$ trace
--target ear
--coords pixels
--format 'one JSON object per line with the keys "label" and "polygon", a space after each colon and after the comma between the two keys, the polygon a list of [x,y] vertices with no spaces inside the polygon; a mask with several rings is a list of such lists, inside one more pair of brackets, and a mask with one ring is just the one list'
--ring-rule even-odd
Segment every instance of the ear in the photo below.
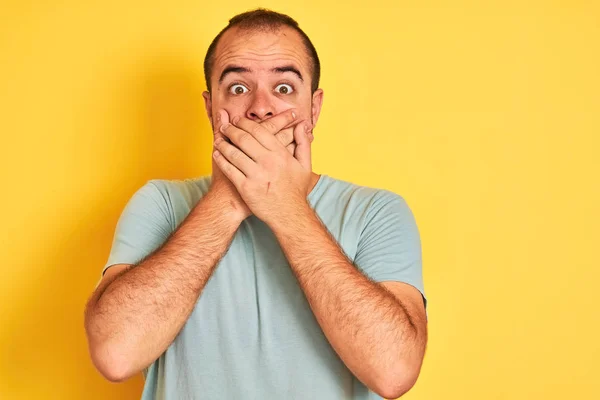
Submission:
{"label": "ear", "polygon": [[313,128],[316,126],[321,110],[323,102],[323,97],[324,93],[322,89],[318,89],[313,93],[312,98],[312,108],[311,112],[312,116],[312,124]]}
{"label": "ear", "polygon": [[213,118],[212,113],[212,108],[211,95],[208,91],[204,91],[202,94],[204,100],[206,113],[213,129],[214,130]]}

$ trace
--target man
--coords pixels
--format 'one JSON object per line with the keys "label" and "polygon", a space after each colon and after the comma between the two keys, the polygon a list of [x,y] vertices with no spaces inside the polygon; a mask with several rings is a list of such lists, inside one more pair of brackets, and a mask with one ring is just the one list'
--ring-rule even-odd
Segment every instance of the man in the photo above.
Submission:
{"label": "man", "polygon": [[320,65],[314,46],[291,17],[260,9],[235,16],[209,47],[204,63],[208,89],[203,96],[215,137],[212,176],[181,181],[150,180],[133,195],[118,221],[112,249],[101,278],[86,308],[86,329],[91,357],[98,370],[110,381],[122,381],[142,371],[146,379],[142,399],[366,399],[399,397],[414,385],[421,367],[427,335],[419,234],[411,211],[401,196],[385,190],[364,187],[312,172],[310,147],[323,100],[323,91],[318,88]]}

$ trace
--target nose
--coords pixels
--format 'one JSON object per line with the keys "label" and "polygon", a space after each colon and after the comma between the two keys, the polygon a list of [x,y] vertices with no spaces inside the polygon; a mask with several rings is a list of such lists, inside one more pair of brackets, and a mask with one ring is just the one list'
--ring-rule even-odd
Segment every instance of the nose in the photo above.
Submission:
{"label": "nose", "polygon": [[275,108],[272,97],[267,91],[258,89],[260,90],[255,91],[250,104],[246,113],[246,118],[259,122],[267,119],[273,116],[275,112]]}

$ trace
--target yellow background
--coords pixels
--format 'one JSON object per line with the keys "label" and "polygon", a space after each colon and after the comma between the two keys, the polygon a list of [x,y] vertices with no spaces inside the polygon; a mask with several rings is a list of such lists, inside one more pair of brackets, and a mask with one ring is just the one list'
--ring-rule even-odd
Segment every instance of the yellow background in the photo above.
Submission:
{"label": "yellow background", "polygon": [[124,384],[110,384],[95,371],[89,359],[83,327],[83,308],[107,258],[117,218],[132,193],[150,178],[189,178],[210,173],[211,132],[202,106],[202,61],[209,42],[234,14],[262,5],[294,16],[313,40],[322,59],[325,102],[314,145],[314,171],[362,184],[390,189],[404,196],[416,217],[423,243],[424,275],[429,302],[430,340],[421,378],[406,399],[600,399],[599,257],[600,191],[600,5],[594,1],[507,2],[503,1],[357,1],[344,4],[324,1],[285,2],[127,1],[2,1],[0,8],[0,92],[1,172],[0,395],[1,399],[139,399],[143,382],[141,375]]}

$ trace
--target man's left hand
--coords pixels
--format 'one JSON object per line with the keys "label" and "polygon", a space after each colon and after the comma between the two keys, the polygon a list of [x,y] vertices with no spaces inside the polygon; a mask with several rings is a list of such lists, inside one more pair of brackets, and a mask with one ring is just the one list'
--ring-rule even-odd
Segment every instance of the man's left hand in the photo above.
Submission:
{"label": "man's left hand", "polygon": [[[213,156],[217,165],[233,184],[252,213],[269,225],[285,221],[306,206],[312,172],[311,157],[311,141],[308,134],[312,128],[309,121],[301,121],[294,128],[295,152],[293,157],[268,128],[269,120],[258,123],[242,116],[233,118],[230,124],[225,124],[220,127],[221,133],[231,140],[231,144],[221,139],[214,142],[216,150]],[[228,117],[220,120],[227,121]]]}

